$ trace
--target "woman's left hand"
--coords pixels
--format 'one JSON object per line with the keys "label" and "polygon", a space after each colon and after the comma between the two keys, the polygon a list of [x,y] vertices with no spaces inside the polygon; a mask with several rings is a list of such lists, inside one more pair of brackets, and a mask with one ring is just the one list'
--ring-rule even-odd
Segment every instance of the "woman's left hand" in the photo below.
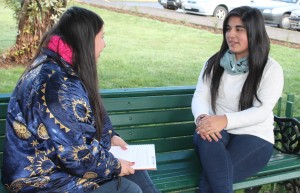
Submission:
{"label": "woman's left hand", "polygon": [[114,146],[119,146],[124,150],[128,149],[127,148],[126,146],[128,145],[122,138],[116,135],[114,135],[111,139],[111,145]]}
{"label": "woman's left hand", "polygon": [[217,140],[222,138],[222,137],[220,133],[227,125],[227,118],[225,115],[219,116],[221,115],[208,115],[204,117],[203,117],[197,126],[196,131],[204,140],[212,141],[213,138],[215,141],[219,141]]}

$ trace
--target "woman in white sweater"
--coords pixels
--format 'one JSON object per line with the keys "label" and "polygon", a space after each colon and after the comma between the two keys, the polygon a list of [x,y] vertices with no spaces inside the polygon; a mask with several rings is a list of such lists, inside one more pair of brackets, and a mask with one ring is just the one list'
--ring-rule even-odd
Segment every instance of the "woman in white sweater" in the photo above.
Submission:
{"label": "woman in white sweater", "polygon": [[262,169],[268,162],[272,154],[274,140],[273,129],[273,109],[277,101],[282,93],[284,81],[283,72],[281,67],[276,61],[269,57],[270,43],[265,27],[263,17],[258,9],[243,6],[236,8],[229,12],[223,23],[223,41],[220,50],[207,60],[200,74],[192,102],[192,111],[195,118],[196,130],[194,137],[194,142],[195,148],[199,156],[203,170],[200,177],[199,188],[199,193],[233,193],[233,183],[240,181],[253,175]]}

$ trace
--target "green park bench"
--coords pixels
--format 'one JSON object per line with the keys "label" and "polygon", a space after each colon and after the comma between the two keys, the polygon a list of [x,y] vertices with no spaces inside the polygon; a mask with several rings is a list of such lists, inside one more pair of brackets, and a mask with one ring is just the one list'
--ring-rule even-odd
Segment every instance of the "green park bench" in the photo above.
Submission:
{"label": "green park bench", "polygon": [[[199,176],[201,169],[200,163],[194,152],[192,138],[195,128],[190,106],[195,87],[190,86],[182,86],[178,87],[139,88],[125,89],[114,89],[102,90],[102,96],[105,107],[118,134],[130,144],[155,144],[157,164],[157,170],[149,173],[157,188],[163,192],[193,192],[197,189]],[[299,129],[300,123],[294,118],[280,118],[275,116],[275,127],[274,131],[276,139],[273,156],[266,167],[255,176],[233,185],[236,190],[287,181],[294,180],[300,177],[300,158],[299,153],[300,143]],[[5,136],[5,123],[9,94],[0,94],[0,166],[2,166],[3,152],[3,143]],[[286,114],[291,116],[292,100],[285,103],[287,107]],[[279,116],[283,102],[280,99],[277,106]],[[2,193],[6,192],[5,188],[1,183],[0,192]]]}

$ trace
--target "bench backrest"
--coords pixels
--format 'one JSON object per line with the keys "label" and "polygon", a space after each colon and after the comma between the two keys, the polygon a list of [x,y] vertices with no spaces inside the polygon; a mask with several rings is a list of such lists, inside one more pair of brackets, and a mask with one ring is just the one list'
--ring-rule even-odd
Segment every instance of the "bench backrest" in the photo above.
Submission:
{"label": "bench backrest", "polygon": [[[161,163],[184,160],[192,160],[195,156],[193,149],[192,137],[195,127],[191,110],[191,101],[195,88],[194,86],[179,86],[177,87],[138,88],[126,89],[115,89],[103,90],[101,94],[104,105],[118,134],[126,141],[130,144],[155,144],[158,165]],[[5,136],[5,125],[7,109],[10,94],[0,94],[0,169],[2,165],[3,155],[3,143]],[[277,106],[279,114],[281,110],[281,98]]]}
{"label": "bench backrest", "polygon": [[1,94],[0,97],[0,168],[1,170],[3,159],[4,140],[5,138],[5,126],[6,118],[7,108],[10,96],[10,94]]}
{"label": "bench backrest", "polygon": [[163,162],[170,162],[195,158],[192,142],[192,137],[195,128],[191,111],[191,101],[195,87],[168,87],[166,88],[137,89],[119,90],[110,90],[101,94],[103,98],[104,104],[106,109],[109,113],[111,120],[116,130],[124,140],[131,144],[155,144],[155,148],[157,155],[157,159],[158,165]]}

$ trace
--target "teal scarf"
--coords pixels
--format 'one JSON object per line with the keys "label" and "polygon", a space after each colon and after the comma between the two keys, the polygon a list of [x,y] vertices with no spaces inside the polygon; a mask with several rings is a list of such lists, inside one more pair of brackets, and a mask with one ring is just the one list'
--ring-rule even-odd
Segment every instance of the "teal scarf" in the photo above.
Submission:
{"label": "teal scarf", "polygon": [[230,52],[228,49],[220,61],[220,66],[222,66],[229,74],[236,75],[246,73],[249,71],[248,64],[248,58],[246,57],[241,59],[237,61],[236,62],[235,54]]}

